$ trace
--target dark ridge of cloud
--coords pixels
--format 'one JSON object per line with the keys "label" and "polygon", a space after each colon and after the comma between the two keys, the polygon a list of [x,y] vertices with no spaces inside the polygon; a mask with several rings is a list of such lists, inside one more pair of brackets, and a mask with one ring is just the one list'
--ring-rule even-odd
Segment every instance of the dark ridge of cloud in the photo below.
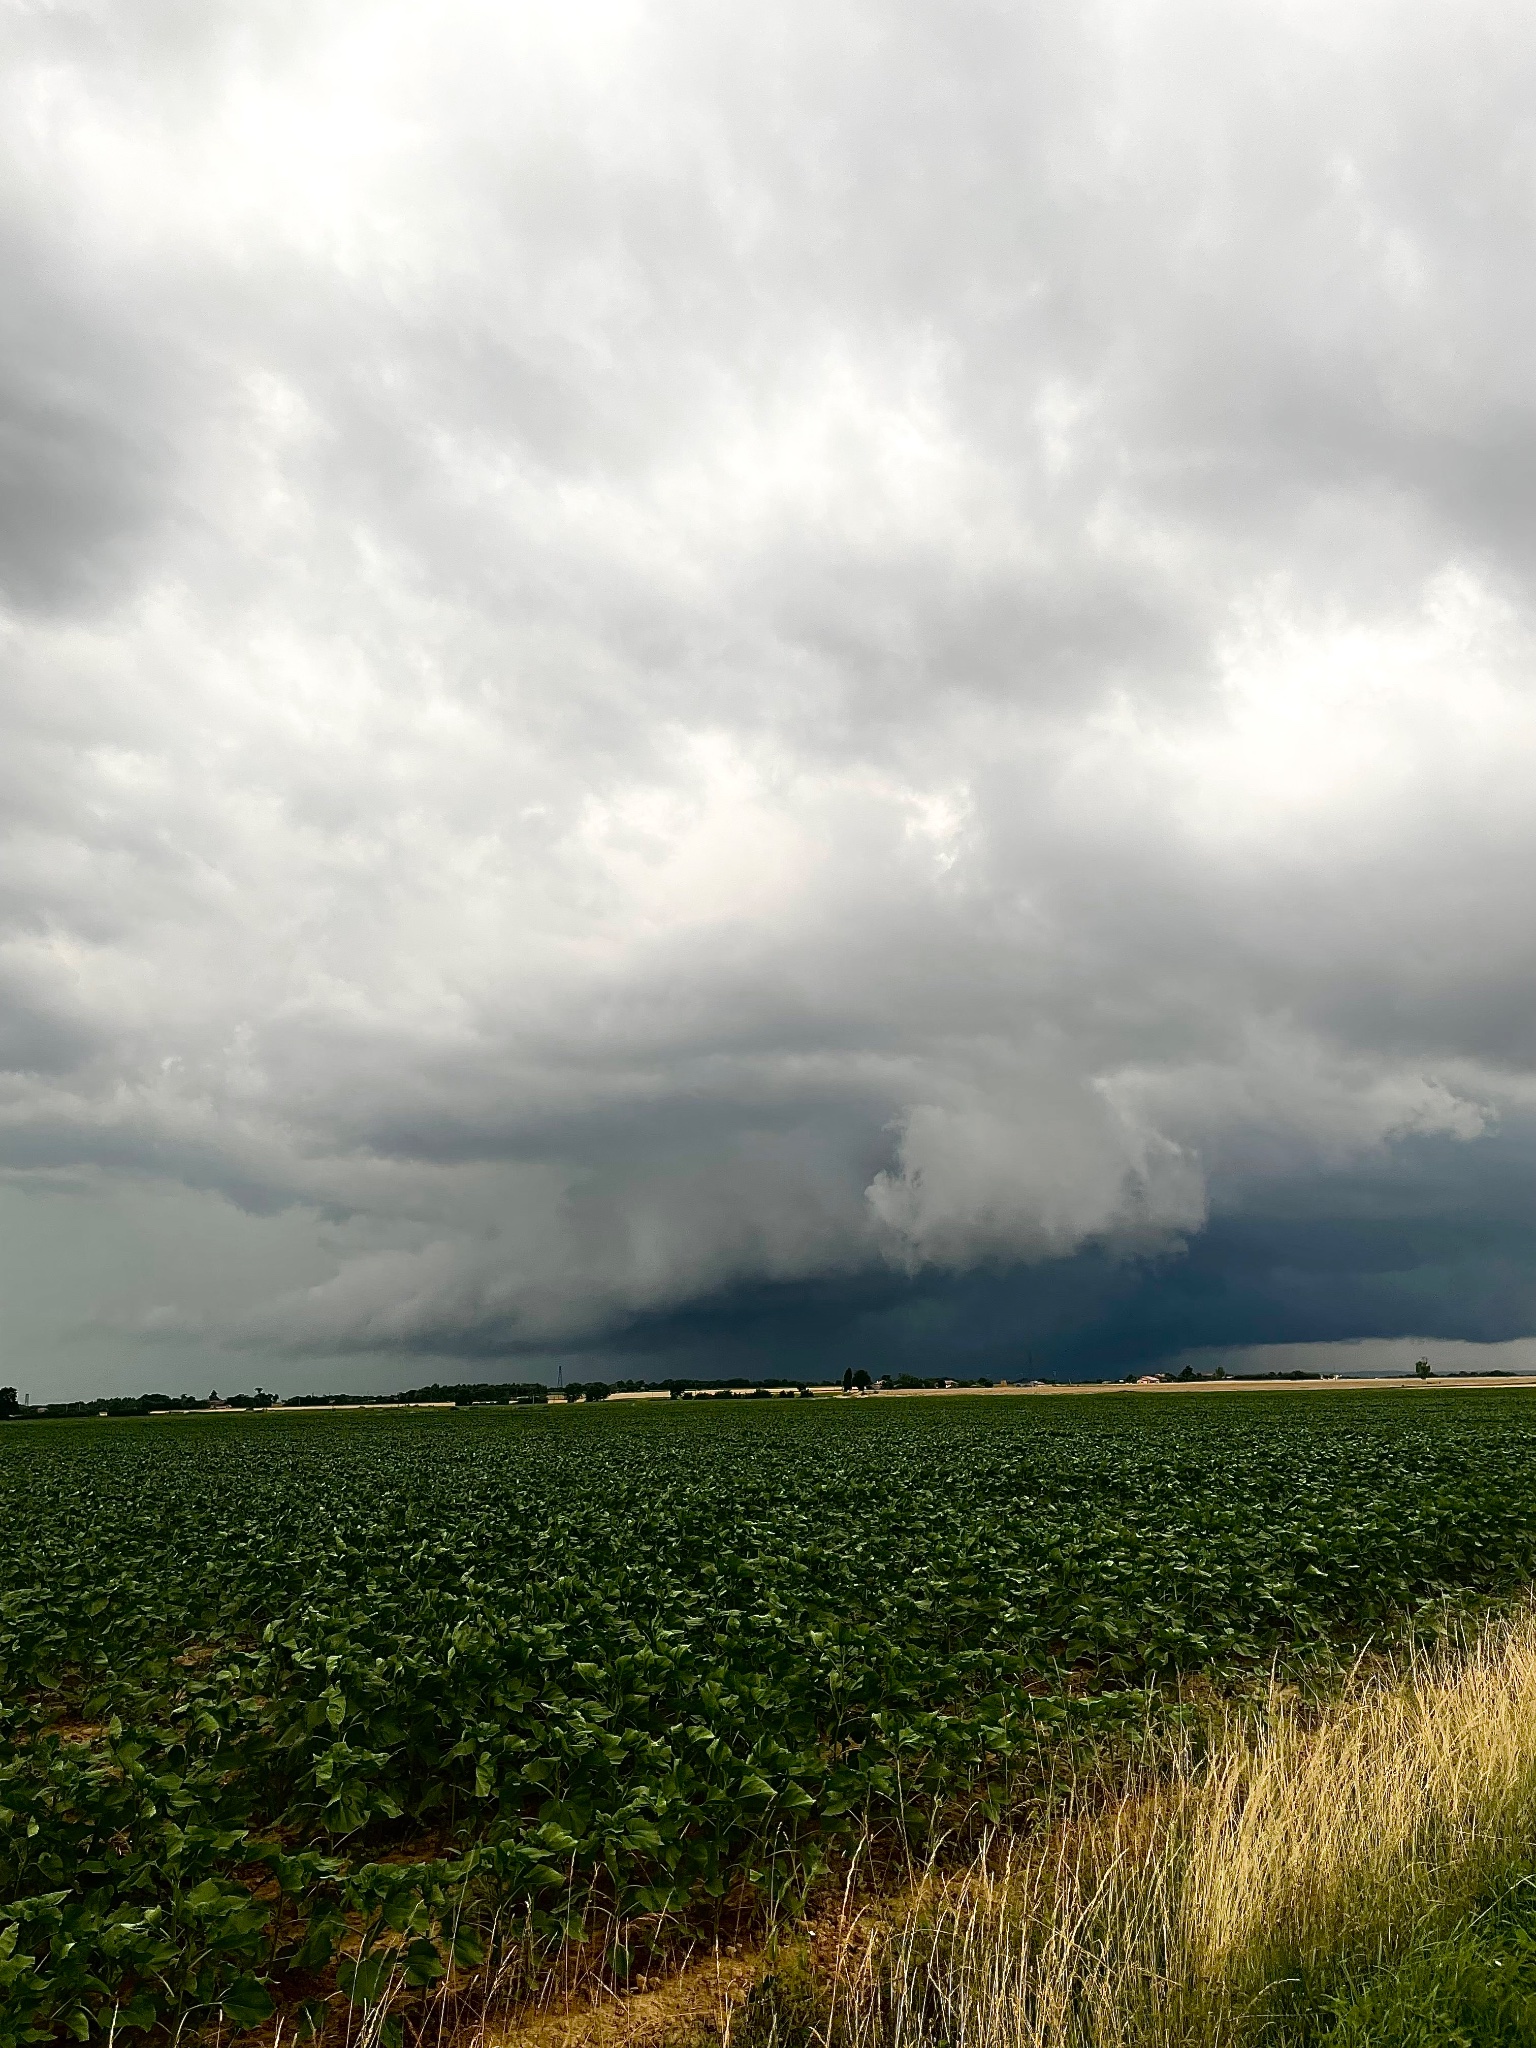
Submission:
{"label": "dark ridge of cloud", "polygon": [[[147,1181],[164,1181],[224,1199],[251,1216],[270,1216],[302,1200],[292,1187],[243,1169],[226,1141],[177,1139],[131,1122],[114,1127],[97,1120],[83,1126],[66,1120],[37,1119],[23,1124],[0,1124],[0,1167],[14,1173],[35,1173],[51,1180],[67,1170],[88,1167]],[[328,1213],[340,1213],[333,1204]]]}
{"label": "dark ridge of cloud", "polygon": [[1221,1208],[1181,1252],[1136,1258],[1100,1245],[1063,1260],[904,1276],[868,1270],[818,1279],[731,1285],[664,1312],[618,1318],[597,1347],[584,1335],[553,1341],[508,1316],[390,1335],[375,1324],[338,1349],[376,1357],[380,1351],[489,1366],[502,1361],[580,1356],[586,1376],[705,1376],[734,1371],[758,1378],[828,1380],[853,1365],[873,1372],[1090,1378],[1152,1368],[1188,1352],[1228,1353],[1270,1345],[1320,1345],[1383,1337],[1465,1339],[1492,1345],[1528,1334],[1536,1307],[1536,1153],[1528,1141],[1496,1143],[1492,1160],[1433,1139],[1406,1144],[1368,1173],[1340,1175],[1321,1194],[1315,1178],[1269,1184],[1262,1201]]}

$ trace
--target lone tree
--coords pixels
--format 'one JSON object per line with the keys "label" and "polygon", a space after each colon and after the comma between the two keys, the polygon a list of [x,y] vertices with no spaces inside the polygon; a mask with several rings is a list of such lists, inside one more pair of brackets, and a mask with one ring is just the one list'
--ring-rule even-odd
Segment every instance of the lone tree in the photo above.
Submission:
{"label": "lone tree", "polygon": [[1432,1369],[1430,1362],[1426,1357],[1415,1361],[1414,1369],[1416,1376],[1422,1380],[1431,1376]]}
{"label": "lone tree", "polygon": [[15,1386],[0,1387],[0,1421],[14,1418],[19,1408],[18,1394]]}

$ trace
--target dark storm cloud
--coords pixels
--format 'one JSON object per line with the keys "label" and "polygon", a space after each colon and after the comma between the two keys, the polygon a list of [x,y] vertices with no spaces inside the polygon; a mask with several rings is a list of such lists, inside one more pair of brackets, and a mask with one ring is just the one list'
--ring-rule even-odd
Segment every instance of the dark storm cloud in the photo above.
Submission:
{"label": "dark storm cloud", "polygon": [[1126,1259],[1098,1249],[1033,1267],[914,1275],[897,1289],[868,1275],[796,1286],[737,1288],[669,1313],[640,1319],[611,1338],[614,1352],[649,1373],[706,1374],[715,1370],[810,1379],[839,1377],[846,1366],[931,1375],[936,1370],[996,1377],[1095,1377],[1151,1367],[1179,1353],[1206,1351],[1205,1365],[1260,1347],[1315,1344],[1320,1336],[1342,1345],[1388,1334],[1499,1345],[1528,1335],[1536,1318],[1536,1286],[1528,1219],[1536,1198],[1536,1147],[1527,1131],[1478,1155],[1440,1140],[1408,1141],[1367,1170],[1270,1184],[1261,1199],[1226,1204],[1216,1190],[1209,1224],[1183,1249],[1154,1258]]}
{"label": "dark storm cloud", "polygon": [[[1534,31],[1511,7],[796,5],[756,17],[692,8],[337,5],[18,9],[6,26],[1,394],[0,1167],[38,1185],[100,1323],[300,1354],[595,1355],[1005,1357],[1022,1342],[1074,1370],[1200,1345],[1527,1328],[1523,1124],[1534,1099],[1532,559]],[[229,1278],[187,1279],[185,1190],[230,1204]],[[115,1186],[145,1190],[132,1262],[121,1252]],[[1420,1189],[1412,1229],[1396,1221],[1404,1160]]]}

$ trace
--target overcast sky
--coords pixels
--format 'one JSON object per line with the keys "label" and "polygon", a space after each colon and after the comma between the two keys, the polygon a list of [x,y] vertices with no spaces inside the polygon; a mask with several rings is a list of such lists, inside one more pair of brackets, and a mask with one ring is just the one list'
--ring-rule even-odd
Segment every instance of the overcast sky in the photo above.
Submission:
{"label": "overcast sky", "polygon": [[1097,1370],[1248,1345],[1528,1338],[1536,1319],[1536,16],[1476,0],[990,5],[964,0],[387,5],[337,0],[8,0],[0,30],[0,1372],[37,1398],[141,1387],[356,1385],[618,1371]]}

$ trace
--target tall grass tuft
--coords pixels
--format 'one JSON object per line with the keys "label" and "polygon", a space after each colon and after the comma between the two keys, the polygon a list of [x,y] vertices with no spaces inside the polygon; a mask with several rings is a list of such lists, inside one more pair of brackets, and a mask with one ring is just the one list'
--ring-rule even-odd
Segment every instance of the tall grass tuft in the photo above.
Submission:
{"label": "tall grass tuft", "polygon": [[1389,1675],[1359,1680],[1332,1704],[1314,1708],[1277,1694],[1255,1720],[1227,1725],[1212,1744],[1104,1811],[1067,1820],[1042,1841],[995,1839],[966,1874],[925,1878],[899,1913],[867,1916],[848,1927],[831,1970],[831,2033],[848,2048],[1205,2048],[1315,2038],[1312,2019],[1344,1984],[1404,1956],[1417,1940],[1454,1925],[1513,1872],[1536,1860],[1536,1612],[1503,1621],[1460,1650],[1421,1656]]}

